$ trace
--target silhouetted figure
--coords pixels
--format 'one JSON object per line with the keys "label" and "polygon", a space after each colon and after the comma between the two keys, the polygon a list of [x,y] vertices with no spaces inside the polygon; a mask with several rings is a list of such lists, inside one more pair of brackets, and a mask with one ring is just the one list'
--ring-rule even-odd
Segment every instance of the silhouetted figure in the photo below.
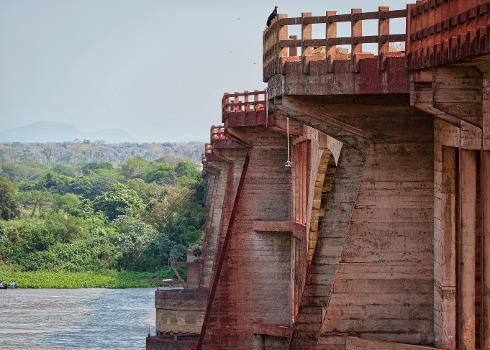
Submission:
{"label": "silhouetted figure", "polygon": [[267,22],[267,27],[269,27],[272,21],[277,15],[277,11],[278,7],[276,5],[273,11],[269,16]]}

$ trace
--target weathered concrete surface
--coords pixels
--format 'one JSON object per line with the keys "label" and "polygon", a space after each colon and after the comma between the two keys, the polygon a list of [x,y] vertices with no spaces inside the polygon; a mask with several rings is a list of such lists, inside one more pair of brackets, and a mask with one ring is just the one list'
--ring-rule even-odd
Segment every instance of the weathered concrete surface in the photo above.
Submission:
{"label": "weathered concrete surface", "polygon": [[200,333],[201,328],[207,303],[207,290],[191,289],[184,289],[182,290],[157,290],[155,293],[156,321],[157,335],[187,333],[192,333],[196,334]]}
{"label": "weathered concrete surface", "polygon": [[412,69],[421,69],[460,62],[466,59],[490,54],[490,28],[489,24],[490,8],[490,2],[486,1],[435,1],[425,0],[408,5],[407,24],[408,32],[406,45],[408,66]]}
{"label": "weathered concrete surface", "polygon": [[[391,11],[385,7],[368,14],[355,9],[350,14],[339,15],[331,11],[315,18],[308,13],[293,19],[281,14],[264,33],[264,77],[268,84],[267,92],[224,94],[222,126],[214,129],[211,144],[206,148],[205,165],[211,181],[206,239],[199,286],[211,288],[197,348],[298,349],[349,350],[366,349],[487,349],[490,343],[490,169],[490,59],[488,55],[490,2],[486,1],[439,1],[423,0],[405,10]],[[389,19],[408,15],[408,34],[389,34]],[[378,20],[378,36],[362,36],[363,19]],[[336,22],[351,22],[351,38],[336,37]],[[326,38],[312,39],[312,25],[326,24]],[[378,56],[363,53],[361,44],[378,42]],[[390,51],[390,43],[406,41],[408,54]],[[287,27],[301,25],[301,39],[288,36]],[[351,55],[339,52],[335,46],[351,44]],[[291,158],[292,167],[283,166]]]}
{"label": "weathered concrete surface", "polygon": [[[406,106],[328,105],[328,98],[323,101],[318,97],[283,97],[277,108],[291,117],[303,121],[344,141],[342,152],[346,152],[358,139],[359,145],[345,161],[351,172],[342,177],[342,153],[338,164],[332,191],[328,199],[323,226],[325,243],[319,241],[309,272],[308,284],[303,297],[305,302],[295,327],[291,348],[311,348],[320,334],[339,335],[353,333],[394,341],[425,344],[431,344],[432,336],[426,329],[432,322],[432,292],[433,168],[433,123],[431,117],[410,108],[406,99]],[[333,188],[341,187],[340,211],[336,210]],[[365,135],[366,139],[344,132],[342,126],[360,135]],[[356,159],[360,159],[358,175],[355,176]],[[355,156],[359,149],[365,151],[363,157]],[[331,220],[326,219],[330,210],[334,211]],[[344,185],[340,185],[343,178],[348,182]]]}
{"label": "weathered concrete surface", "polygon": [[209,202],[207,206],[208,210],[208,217],[206,222],[203,252],[201,257],[202,261],[202,277],[200,283],[200,287],[209,288],[214,260],[218,245],[221,219],[223,211],[226,188],[226,184],[228,177],[227,175],[230,164],[224,160],[212,162],[207,165],[205,172],[208,183],[208,194]]}
{"label": "weathered concrete surface", "polygon": [[196,349],[207,305],[208,289],[176,289],[174,290],[157,290],[155,294],[156,318],[156,324],[157,334],[146,338],[146,348],[149,350],[172,350],[176,349],[189,350]]}
{"label": "weathered concrete surface", "polygon": [[149,350],[192,350],[197,348],[198,339],[198,335],[191,337],[178,337],[150,336],[146,338],[146,349]]}
{"label": "weathered concrete surface", "polygon": [[209,289],[213,275],[213,266],[219,258],[221,247],[224,237],[223,230],[226,230],[234,197],[237,190],[237,180],[241,173],[244,157],[247,152],[247,146],[222,135],[217,139],[212,127],[211,134],[212,143],[206,150],[206,155],[203,159],[205,175],[208,179],[208,195],[206,201],[208,209],[208,216],[205,231],[205,241],[201,258],[201,263],[194,263],[195,257],[191,254],[187,262],[172,263],[173,266],[187,267],[187,281],[182,281],[185,290],[157,291],[155,297],[157,313],[156,326],[157,336],[147,338],[147,349],[196,349],[202,327],[209,296]]}
{"label": "weathered concrete surface", "polygon": [[[290,220],[289,196],[290,170],[284,167],[284,161],[287,157],[286,150],[286,140],[283,136],[260,128],[248,128],[240,134],[251,145],[249,165],[238,208],[228,249],[225,253],[222,273],[217,288],[207,330],[202,347],[215,349],[229,347],[239,343],[246,347],[252,347],[251,324],[258,322],[266,324],[289,325],[291,316],[290,303],[290,251],[291,239],[289,234],[268,232],[253,232],[253,224],[255,220],[285,221]],[[261,312],[268,309],[267,313]]]}
{"label": "weathered concrete surface", "polygon": [[482,56],[487,58],[485,63],[480,59],[470,59],[457,65],[429,68],[412,73],[411,105],[434,116],[434,148],[435,152],[434,171],[435,186],[434,203],[434,345],[445,349],[466,348],[481,348],[490,343],[487,305],[489,301],[482,293],[482,282],[487,278],[484,265],[488,263],[490,255],[484,250],[486,240],[483,229],[485,222],[483,213],[485,208],[481,201],[484,197],[484,191],[490,179],[484,171],[485,163],[485,155],[489,147],[487,136],[490,131],[487,121],[490,110],[488,102],[488,74],[490,63],[488,56]]}
{"label": "weathered concrete surface", "polygon": [[360,59],[357,72],[354,68],[350,60],[337,60],[333,62],[332,72],[328,72],[326,60],[316,60],[310,62],[310,70],[308,74],[303,73],[301,60],[289,60],[284,63],[284,74],[273,76],[269,81],[268,89],[270,97],[316,95],[344,95],[398,93],[408,93],[409,86],[408,81],[408,73],[405,67],[405,57],[389,57],[386,62],[386,70],[382,71],[378,70],[378,57]]}
{"label": "weathered concrete surface", "polygon": [[407,344],[403,344],[397,343],[364,339],[356,337],[346,337],[346,349],[349,350],[433,350],[436,349],[432,347],[420,346],[415,346]]}
{"label": "weathered concrete surface", "polygon": [[[327,305],[332,292],[333,281],[340,257],[352,211],[362,175],[363,166],[366,159],[366,154],[345,146],[342,149],[336,170],[334,183],[327,198],[328,204],[324,214],[312,260],[308,271],[306,285],[302,298],[297,319],[294,325],[294,331],[291,345],[292,349],[308,349],[315,345],[317,337],[321,328],[323,312],[322,307]],[[332,221],[338,223],[335,227],[331,225]]]}

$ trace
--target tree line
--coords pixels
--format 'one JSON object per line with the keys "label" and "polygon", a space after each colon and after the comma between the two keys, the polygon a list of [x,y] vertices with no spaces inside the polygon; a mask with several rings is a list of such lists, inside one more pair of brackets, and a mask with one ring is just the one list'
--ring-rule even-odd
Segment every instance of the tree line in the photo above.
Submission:
{"label": "tree line", "polygon": [[116,166],[109,162],[92,162],[79,165],[60,165],[48,166],[33,162],[0,163],[0,263],[7,264],[23,271],[49,270],[64,271],[98,271],[112,269],[131,271],[156,271],[167,268],[171,261],[185,260],[187,249],[193,249],[198,259],[203,233],[202,229],[206,219],[205,196],[206,185],[196,164],[187,161],[169,162],[162,159],[150,162],[140,157],[136,157]]}

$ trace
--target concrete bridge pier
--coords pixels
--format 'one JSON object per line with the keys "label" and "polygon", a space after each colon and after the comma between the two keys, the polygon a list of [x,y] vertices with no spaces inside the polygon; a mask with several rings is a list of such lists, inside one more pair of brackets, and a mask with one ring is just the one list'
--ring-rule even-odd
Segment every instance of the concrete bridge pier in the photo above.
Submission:
{"label": "concrete bridge pier", "polygon": [[[197,294],[186,305],[194,305],[206,289],[205,313],[201,302],[193,315],[203,318],[199,337],[194,324],[191,347],[201,349],[227,349],[233,347],[252,349],[380,350],[489,349],[490,345],[490,1],[418,1],[398,11],[379,6],[379,11],[364,13],[356,8],[346,15],[327,10],[321,17],[305,13],[294,19],[280,13],[263,33],[263,72],[268,91],[224,94],[222,127],[213,128],[211,142],[207,147],[203,166],[212,176],[210,207],[199,289],[168,297],[180,300],[185,293]],[[389,20],[403,18],[407,23],[405,34],[390,33]],[[378,35],[362,35],[362,20],[378,21]],[[342,22],[351,23],[351,37],[337,37],[336,24]],[[362,44],[378,43],[377,55],[364,52]],[[326,27],[324,38],[313,38],[317,24]],[[300,26],[301,35],[288,36],[288,26]],[[283,163],[292,155],[291,168]],[[348,51],[336,45],[351,45]]]}
{"label": "concrete bridge pier", "polygon": [[481,222],[482,226],[483,268],[483,309],[482,348],[486,349],[490,348],[490,71],[490,62],[487,61],[485,68],[481,67],[483,73],[482,84],[482,119],[484,132],[483,133],[483,149],[481,152],[481,196],[482,218]]}
{"label": "concrete bridge pier", "polygon": [[460,280],[459,287],[460,302],[459,319],[459,348],[464,350],[475,349],[476,343],[475,337],[476,315],[475,305],[476,301],[476,283],[475,279],[476,273],[476,239],[477,233],[476,226],[477,222],[476,218],[477,212],[477,155],[475,151],[461,150],[460,156],[461,166],[461,185],[460,189],[461,197],[461,210],[460,223],[461,227],[460,244]]}
{"label": "concrete bridge pier", "polygon": [[483,151],[481,160],[482,166],[481,178],[482,182],[482,228],[484,259],[483,269],[484,273],[483,278],[483,325],[482,334],[483,338],[482,347],[486,349],[490,348],[490,151]]}
{"label": "concrete bridge pier", "polygon": [[[207,330],[204,335],[203,348],[219,349],[232,346],[238,342],[249,348],[253,346],[250,332],[253,324],[276,325],[289,325],[291,316],[290,301],[290,263],[291,237],[283,232],[270,231],[265,224],[256,221],[290,222],[290,169],[284,167],[284,162],[287,158],[286,138],[261,127],[250,127],[234,130],[236,136],[250,145],[249,158],[246,174],[241,180],[243,184],[238,193],[239,201],[234,208],[234,221],[230,223],[221,254],[221,270],[214,283],[215,294],[210,295],[213,301],[208,312]],[[259,317],[260,310],[270,310]]]}
{"label": "concrete bridge pier", "polygon": [[[432,334],[425,329],[432,324],[432,261],[433,121],[431,117],[410,107],[407,95],[358,97],[356,101],[347,96],[336,98],[344,103],[333,103],[334,99],[328,96],[282,96],[275,99],[272,109],[326,133],[343,143],[333,186],[327,201],[326,211],[313,259],[308,271],[307,283],[290,345],[290,349],[308,349],[315,346],[319,349],[345,348],[349,334],[356,333],[376,340],[376,331],[383,334],[382,338],[400,343],[417,342],[428,345],[432,340]],[[389,328],[388,323],[400,322],[400,329]],[[410,319],[409,313],[418,312],[417,319]],[[395,278],[396,282],[388,283],[388,278]],[[395,300],[403,294],[403,300]],[[389,312],[389,321],[385,321]]]}
{"label": "concrete bridge pier", "polygon": [[434,269],[434,318],[435,346],[446,349],[466,349],[485,348],[489,341],[488,305],[490,301],[487,296],[488,264],[490,252],[487,248],[487,229],[485,192],[490,180],[485,164],[490,144],[487,141],[490,130],[488,120],[490,113],[488,101],[488,61],[484,62],[480,59],[469,59],[464,62],[443,67],[428,67],[412,73],[411,105],[418,109],[425,111],[434,117],[435,152]]}

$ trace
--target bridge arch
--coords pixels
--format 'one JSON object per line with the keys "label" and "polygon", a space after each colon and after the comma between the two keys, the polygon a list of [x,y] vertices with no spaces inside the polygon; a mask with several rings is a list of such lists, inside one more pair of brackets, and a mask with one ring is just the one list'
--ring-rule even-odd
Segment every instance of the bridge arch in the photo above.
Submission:
{"label": "bridge arch", "polygon": [[311,215],[309,230],[308,249],[308,253],[307,257],[309,266],[311,263],[318,238],[318,231],[321,226],[327,203],[328,195],[332,187],[336,170],[336,162],[333,153],[328,149],[324,149],[321,156],[318,167],[313,191]]}

